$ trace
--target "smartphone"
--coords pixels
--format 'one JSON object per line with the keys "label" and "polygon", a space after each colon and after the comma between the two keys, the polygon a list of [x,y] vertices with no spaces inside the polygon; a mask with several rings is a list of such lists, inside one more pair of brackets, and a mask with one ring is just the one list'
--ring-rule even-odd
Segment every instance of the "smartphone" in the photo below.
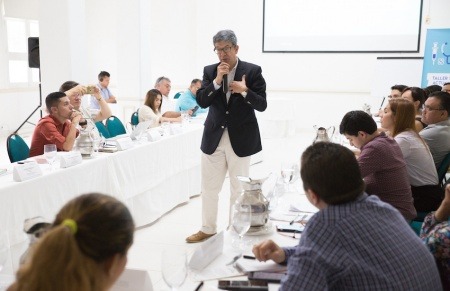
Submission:
{"label": "smartphone", "polygon": [[277,231],[281,232],[285,232],[300,233],[304,230],[304,226],[303,225],[293,224],[282,224],[276,226],[277,230]]}
{"label": "smartphone", "polygon": [[276,283],[280,283],[281,279],[286,275],[285,273],[267,272],[260,271],[257,271],[253,272],[249,272],[248,275],[248,279],[251,280],[262,280],[267,282]]}
{"label": "smartphone", "polygon": [[196,112],[199,108],[198,104],[197,106],[195,106],[192,110],[192,116],[195,115]]}
{"label": "smartphone", "polygon": [[268,285],[267,281],[256,280],[242,281],[219,280],[218,283],[218,287],[219,289],[228,290],[240,290],[242,291],[247,290],[251,291],[252,290],[258,290],[262,291],[264,290],[268,290]]}
{"label": "smartphone", "polygon": [[92,86],[87,86],[86,89],[86,94],[94,94],[95,88],[95,86],[94,86],[90,85]]}

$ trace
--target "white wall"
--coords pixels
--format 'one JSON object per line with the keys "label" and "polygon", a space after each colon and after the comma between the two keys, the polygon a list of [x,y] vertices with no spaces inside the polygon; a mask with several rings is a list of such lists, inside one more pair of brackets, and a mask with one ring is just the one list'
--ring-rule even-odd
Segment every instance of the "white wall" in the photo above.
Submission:
{"label": "white wall", "polygon": [[[96,81],[96,76],[101,69],[111,72],[111,87],[117,94],[120,105],[124,105],[128,111],[141,103],[146,91],[152,87],[156,78],[163,75],[172,79],[172,94],[185,89],[193,78],[201,78],[203,66],[217,61],[217,57],[213,52],[212,36],[220,29],[230,28],[236,32],[240,47],[239,58],[261,65],[267,82],[269,106],[272,99],[289,98],[298,113],[315,112],[316,107],[325,113],[298,119],[298,126],[309,126],[314,123],[330,123],[348,109],[358,109],[367,102],[377,106],[381,101],[371,96],[372,83],[375,72],[377,54],[338,54],[262,53],[262,0],[230,0],[226,2],[215,0],[180,1],[176,0],[138,0],[134,1],[120,0],[113,1],[101,0],[77,1],[77,5],[69,0],[39,0],[41,7],[51,7],[40,14],[41,30],[41,40],[70,42],[77,50],[67,46],[59,47],[58,58],[41,50],[41,62],[52,68],[43,72],[44,94],[57,89],[60,83],[68,79],[91,83]],[[31,91],[13,92],[0,90],[0,127],[5,124],[10,129],[15,128],[29,113],[34,106],[37,92],[37,87]],[[424,0],[423,19],[428,15],[430,19],[429,25],[423,21],[421,53],[403,55],[408,56],[422,56],[427,28],[450,27],[450,2],[445,0]],[[56,12],[69,16],[68,21],[58,17],[59,25],[49,15]],[[70,34],[66,40],[62,34],[75,32],[80,39],[74,43],[75,36]],[[69,69],[57,70],[57,65],[63,65]],[[26,109],[22,102],[32,103]],[[75,4],[75,12],[67,9]],[[57,30],[60,25],[64,27],[64,31]],[[399,54],[390,54],[385,56],[399,56]],[[12,94],[16,99],[11,102]],[[42,13],[47,13],[45,19]]]}

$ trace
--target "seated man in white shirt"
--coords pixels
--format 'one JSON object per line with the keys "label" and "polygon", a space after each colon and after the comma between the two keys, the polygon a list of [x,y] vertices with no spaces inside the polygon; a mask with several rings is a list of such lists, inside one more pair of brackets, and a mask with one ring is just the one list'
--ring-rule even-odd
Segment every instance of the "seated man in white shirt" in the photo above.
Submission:
{"label": "seated man in white shirt", "polygon": [[173,118],[180,117],[181,113],[175,111],[175,103],[172,98],[168,97],[171,89],[171,82],[169,78],[162,76],[156,80],[155,86],[155,90],[156,89],[161,92],[162,96],[161,113],[163,117]]}
{"label": "seated man in white shirt", "polygon": [[449,118],[450,114],[450,93],[442,91],[438,91],[430,94],[424,105],[422,112],[422,122],[428,125],[418,134],[426,141],[433,157],[434,162],[437,168],[439,166],[445,157],[450,151],[450,122]]}

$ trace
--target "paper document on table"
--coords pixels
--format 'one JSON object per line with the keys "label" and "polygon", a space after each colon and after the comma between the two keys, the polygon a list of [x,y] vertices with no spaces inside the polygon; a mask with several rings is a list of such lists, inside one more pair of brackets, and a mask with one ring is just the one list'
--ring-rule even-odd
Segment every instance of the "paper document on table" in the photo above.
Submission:
{"label": "paper document on table", "polygon": [[291,212],[276,212],[270,213],[270,218],[271,220],[280,221],[290,222],[292,221],[296,222],[297,221],[301,221],[305,223],[314,215],[314,213],[298,211],[293,211]]}
{"label": "paper document on table", "polygon": [[295,202],[291,203],[289,209],[290,211],[315,213],[319,211],[318,210],[315,206],[311,204],[306,196],[307,195],[298,195],[298,196]]}
{"label": "paper document on table", "polygon": [[256,271],[277,272],[283,272],[287,270],[287,266],[285,265],[281,265],[272,261],[268,261],[264,262],[256,260],[247,259],[241,258],[236,263],[236,267],[245,273]]}
{"label": "paper document on table", "polygon": [[231,277],[240,276],[243,274],[234,267],[234,261],[237,255],[233,254],[222,254],[220,255],[207,266],[209,267],[202,269],[204,270],[199,270],[191,269],[195,281],[204,281]]}
{"label": "paper document on table", "polygon": [[192,256],[189,262],[189,267],[196,270],[201,270],[203,269],[212,262],[223,252],[224,240],[224,232],[222,231],[205,242],[198,247]]}
{"label": "paper document on table", "polygon": [[276,283],[269,283],[268,286],[268,291],[278,291],[281,285],[282,284]]}

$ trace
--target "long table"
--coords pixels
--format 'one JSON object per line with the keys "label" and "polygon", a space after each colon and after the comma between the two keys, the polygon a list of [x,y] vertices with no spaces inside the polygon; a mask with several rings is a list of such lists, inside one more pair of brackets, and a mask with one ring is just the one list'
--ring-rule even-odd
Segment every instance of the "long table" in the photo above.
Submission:
{"label": "long table", "polygon": [[137,227],[151,223],[176,206],[189,200],[189,198],[200,193],[200,164],[201,156],[200,145],[203,126],[199,124],[188,124],[183,127],[183,132],[176,135],[166,136],[155,142],[136,142],[133,148],[123,151],[112,153],[100,153],[95,158],[85,159],[78,165],[64,169],[58,167],[50,172],[46,164],[41,165],[44,172],[43,176],[22,182],[14,182],[12,172],[13,164],[9,165],[7,174],[0,176],[0,231],[8,234],[10,246],[23,241],[27,238],[22,230],[25,219],[41,215],[49,221],[53,221],[55,215],[64,204],[71,199],[83,193],[98,192],[108,194],[117,198],[125,203],[131,211]]}

